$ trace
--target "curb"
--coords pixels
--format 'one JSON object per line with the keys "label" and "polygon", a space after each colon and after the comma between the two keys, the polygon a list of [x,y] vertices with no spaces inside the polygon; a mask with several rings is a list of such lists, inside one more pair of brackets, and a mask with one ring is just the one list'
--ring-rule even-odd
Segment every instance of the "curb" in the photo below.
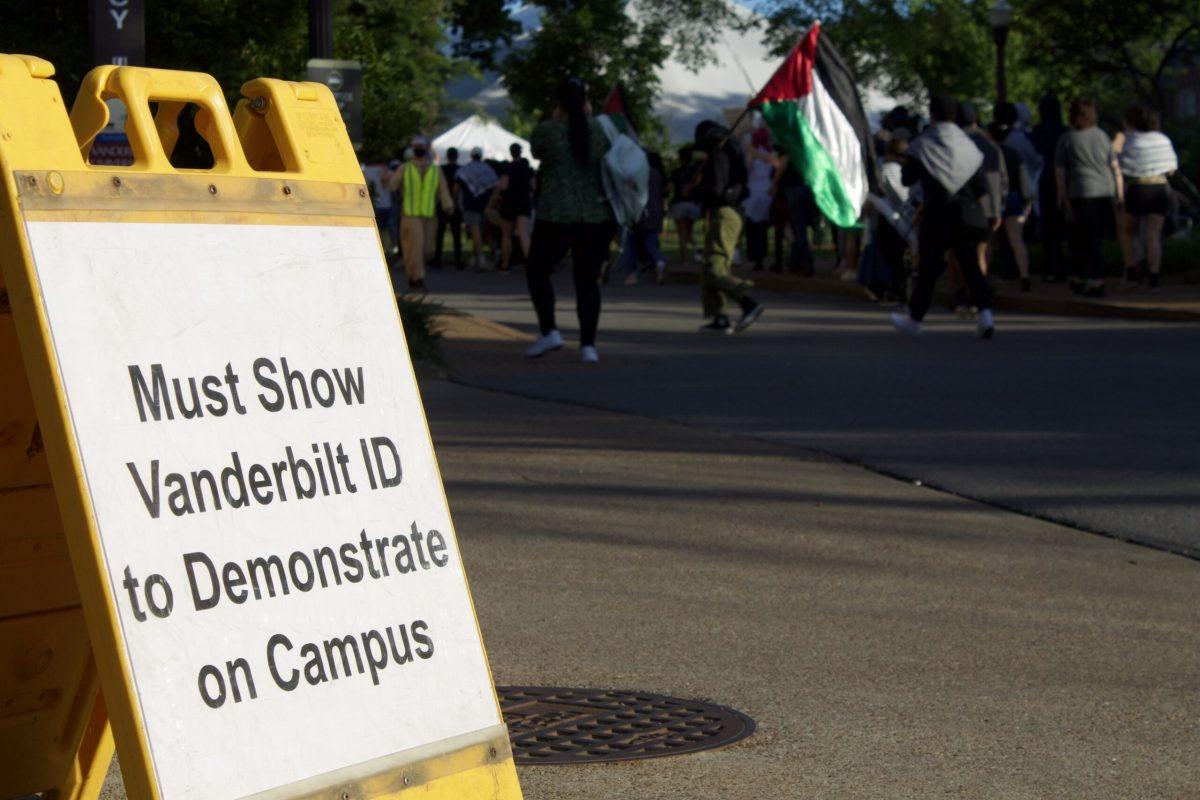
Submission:
{"label": "curb", "polygon": [[[1137,306],[1064,298],[1043,298],[997,292],[994,303],[996,310],[1052,315],[1151,321],[1200,322],[1200,311],[1159,306]],[[858,283],[818,277],[805,278],[768,272],[749,276],[756,286],[765,290],[787,294],[818,294],[828,296],[856,297],[865,300],[864,289]],[[668,282],[680,284],[697,284],[700,278],[697,271],[673,269],[667,272]],[[948,304],[953,301],[952,292],[940,288],[935,294],[934,304]]]}

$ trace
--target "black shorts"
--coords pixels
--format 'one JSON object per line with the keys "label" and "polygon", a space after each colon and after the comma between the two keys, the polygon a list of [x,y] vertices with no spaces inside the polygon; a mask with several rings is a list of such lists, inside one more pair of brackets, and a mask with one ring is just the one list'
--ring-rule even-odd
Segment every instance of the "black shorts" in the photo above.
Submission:
{"label": "black shorts", "polygon": [[1167,184],[1151,184],[1131,183],[1126,185],[1125,194],[1125,212],[1131,216],[1140,217],[1152,214],[1156,215],[1167,216],[1169,208],[1169,188]]}
{"label": "black shorts", "polygon": [[500,216],[506,221],[513,222],[519,217],[523,216],[527,217],[531,216],[532,210],[532,204],[530,200],[522,197],[512,198],[502,197],[499,210]]}

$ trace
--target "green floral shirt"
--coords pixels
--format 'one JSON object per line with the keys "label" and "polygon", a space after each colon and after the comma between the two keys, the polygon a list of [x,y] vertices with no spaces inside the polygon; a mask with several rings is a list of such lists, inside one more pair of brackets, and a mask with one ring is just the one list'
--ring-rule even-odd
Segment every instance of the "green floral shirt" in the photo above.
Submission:
{"label": "green floral shirt", "polygon": [[541,122],[535,129],[531,137],[532,155],[541,162],[538,175],[537,219],[557,223],[601,223],[613,220],[613,214],[604,193],[600,171],[600,162],[609,146],[606,134],[594,118],[590,120],[590,157],[587,164],[580,164],[571,152],[567,121],[553,118]]}

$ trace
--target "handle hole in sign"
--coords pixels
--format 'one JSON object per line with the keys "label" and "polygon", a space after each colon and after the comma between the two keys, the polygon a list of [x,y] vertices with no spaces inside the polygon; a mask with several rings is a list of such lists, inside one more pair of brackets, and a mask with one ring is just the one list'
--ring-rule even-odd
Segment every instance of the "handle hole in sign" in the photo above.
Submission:
{"label": "handle hole in sign", "polygon": [[123,101],[117,98],[106,100],[109,110],[109,123],[95,138],[88,152],[88,164],[98,166],[132,166],[134,162],[134,154],[125,128],[128,116],[127,109]]}
{"label": "handle hole in sign", "polygon": [[280,172],[288,170],[280,145],[268,122],[268,115],[272,113],[269,99],[264,96],[240,99],[235,119],[240,144],[248,163],[252,169],[262,172]]}
{"label": "handle hole in sign", "polygon": [[197,123],[201,118],[202,108],[194,103],[187,103],[178,113],[176,124],[179,133],[174,147],[169,155],[169,160],[172,166],[179,169],[190,169],[211,170],[215,164],[215,157],[210,143],[201,132]]}

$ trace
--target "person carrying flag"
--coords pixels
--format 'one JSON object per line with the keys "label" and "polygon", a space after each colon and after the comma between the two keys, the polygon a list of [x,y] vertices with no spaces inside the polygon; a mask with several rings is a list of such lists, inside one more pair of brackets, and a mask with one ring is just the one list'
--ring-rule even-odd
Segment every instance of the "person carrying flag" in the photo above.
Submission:
{"label": "person carrying flag", "polygon": [[[747,195],[748,174],[744,155],[739,144],[728,129],[712,121],[703,121],[695,129],[696,148],[707,154],[701,173],[698,192],[707,220],[700,279],[704,315],[711,320],[699,330],[705,333],[727,334],[744,331],[760,317],[765,307],[749,295],[753,283],[732,275],[733,256],[742,228],[742,220],[738,208]],[[743,311],[737,325],[732,324],[725,312],[726,298],[737,302]]]}

